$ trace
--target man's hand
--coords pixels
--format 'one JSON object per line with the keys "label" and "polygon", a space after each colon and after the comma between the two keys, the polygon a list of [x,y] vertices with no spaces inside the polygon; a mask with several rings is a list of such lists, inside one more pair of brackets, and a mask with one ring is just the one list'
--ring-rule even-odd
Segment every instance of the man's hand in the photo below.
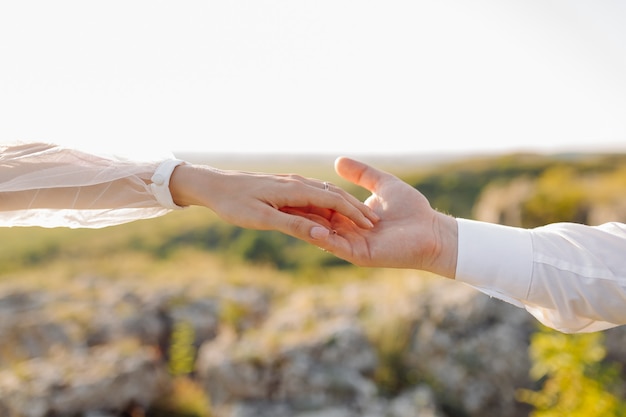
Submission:
{"label": "man's hand", "polygon": [[360,266],[379,267],[408,268],[430,271],[454,279],[457,251],[457,227],[455,219],[432,209],[427,199],[417,190],[393,175],[352,159],[343,157],[336,160],[335,169],[341,177],[370,191],[371,195],[365,202],[380,218],[373,228],[364,228],[360,227],[340,213],[324,209],[310,208],[305,211],[295,208],[283,209],[289,212],[307,217],[319,223],[325,224],[334,232],[328,238],[315,243],[320,247],[343,259]]}

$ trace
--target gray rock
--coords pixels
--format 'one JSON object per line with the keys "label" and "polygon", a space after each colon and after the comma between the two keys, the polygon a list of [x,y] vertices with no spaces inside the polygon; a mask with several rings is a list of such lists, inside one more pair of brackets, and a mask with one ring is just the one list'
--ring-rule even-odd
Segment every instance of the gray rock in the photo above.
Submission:
{"label": "gray rock", "polygon": [[258,352],[253,356],[242,354],[242,350],[263,343],[248,336],[237,339],[234,334],[225,332],[216,341],[205,344],[199,353],[198,364],[198,373],[215,403],[248,400],[271,400],[295,403],[308,408],[372,397],[376,394],[376,387],[364,374],[373,370],[376,364],[376,354],[357,323],[338,322],[322,325],[315,334],[297,344],[284,346],[273,352]]}
{"label": "gray rock", "polygon": [[154,349],[138,348],[131,353],[126,351],[127,347],[106,346],[87,350],[83,352],[62,353],[50,358],[39,358],[21,363],[16,373],[8,370],[0,371],[0,410],[3,406],[16,416],[33,417],[43,417],[55,413],[62,415],[76,415],[91,410],[110,410],[120,412],[124,410],[131,404],[149,405],[166,392],[167,384],[167,376],[154,354]]}
{"label": "gray rock", "polygon": [[457,285],[440,292],[441,297],[426,293],[423,300],[415,300],[423,306],[423,314],[416,320],[412,346],[408,352],[409,362],[424,380],[429,381],[437,387],[437,397],[439,401],[463,410],[469,415],[476,416],[491,414],[513,416],[527,415],[529,409],[515,400],[516,389],[530,386],[528,373],[530,366],[528,354],[529,338],[535,327],[534,319],[523,310],[500,301],[492,299],[467,287]]}

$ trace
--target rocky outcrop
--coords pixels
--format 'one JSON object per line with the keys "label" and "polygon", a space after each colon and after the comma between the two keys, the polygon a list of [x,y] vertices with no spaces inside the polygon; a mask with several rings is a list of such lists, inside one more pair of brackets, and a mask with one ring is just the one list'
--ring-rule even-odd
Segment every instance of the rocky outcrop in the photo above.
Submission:
{"label": "rocky outcrop", "polygon": [[[194,356],[190,375],[210,399],[213,417],[402,417],[417,416],[434,417],[504,415],[514,417],[528,415],[528,407],[515,401],[516,389],[530,387],[527,347],[536,323],[525,311],[485,296],[461,284],[414,274],[400,279],[384,279],[338,285],[306,285],[280,295],[262,288],[222,285],[209,296],[178,288],[146,290],[103,279],[78,279],[64,291],[12,290],[0,295],[0,415],[12,417],[45,417],[52,416],[109,417],[133,414],[129,410],[149,411],[158,400],[168,396],[172,379],[170,355],[178,323],[185,323],[189,330],[188,351]],[[608,342],[609,349],[619,358],[624,333],[616,329]]]}
{"label": "rocky outcrop", "polygon": [[[412,311],[402,326],[410,334],[390,336],[408,338],[403,351],[395,352],[403,358],[400,366],[411,367],[415,376],[415,385],[391,398],[382,397],[373,377],[382,360],[378,349],[368,336],[363,323],[356,319],[356,311],[349,303],[333,306],[319,301],[302,306],[302,298],[318,299],[320,294],[298,294],[271,313],[261,327],[254,332],[237,337],[233,332],[222,332],[218,338],[205,344],[198,355],[198,374],[222,416],[413,416],[423,407],[425,415],[444,416],[446,408],[453,415],[527,415],[529,409],[514,400],[517,388],[528,385],[529,362],[526,349],[534,324],[524,311],[483,296],[464,286],[452,283],[431,284],[411,297]],[[366,294],[355,297],[363,302],[362,308],[369,308]],[[390,311],[403,306],[385,306]]]}
{"label": "rocky outcrop", "polygon": [[3,416],[12,417],[44,417],[53,415],[64,416],[87,415],[87,413],[117,413],[137,407],[142,409],[146,408],[162,395],[166,395],[168,377],[153,349],[133,347],[129,353],[128,346],[111,345],[83,350],[59,351],[46,357],[32,359],[15,365],[13,369],[0,372],[0,410],[4,410]]}

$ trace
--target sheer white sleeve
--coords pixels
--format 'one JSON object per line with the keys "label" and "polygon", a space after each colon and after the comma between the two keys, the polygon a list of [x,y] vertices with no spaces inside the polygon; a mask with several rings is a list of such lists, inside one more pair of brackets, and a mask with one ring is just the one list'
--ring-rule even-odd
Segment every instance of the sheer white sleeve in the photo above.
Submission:
{"label": "sheer white sleeve", "polygon": [[174,159],[157,161],[137,162],[114,156],[104,156],[46,143],[23,143],[0,146],[0,226],[39,226],[44,227],[99,228],[162,215],[176,207],[171,201],[168,188],[169,176],[176,165],[183,162]]}
{"label": "sheer white sleeve", "polygon": [[626,324],[626,225],[619,223],[609,223],[598,226],[588,226],[570,223],[560,223],[529,230],[459,219],[459,250],[457,262],[457,280],[467,283],[487,294],[524,308],[545,325],[567,333],[597,331]]}

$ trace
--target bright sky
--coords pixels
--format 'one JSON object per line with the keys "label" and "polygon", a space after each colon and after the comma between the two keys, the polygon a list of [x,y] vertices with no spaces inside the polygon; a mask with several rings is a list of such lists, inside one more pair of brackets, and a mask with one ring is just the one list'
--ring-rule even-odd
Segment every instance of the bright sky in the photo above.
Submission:
{"label": "bright sky", "polygon": [[623,0],[425,1],[316,0],[176,1],[138,0],[76,1],[21,0],[0,2],[0,141],[37,140],[94,146],[111,151],[150,147],[178,151],[228,152],[398,153],[448,151],[553,150],[608,146],[626,150],[626,4]]}

